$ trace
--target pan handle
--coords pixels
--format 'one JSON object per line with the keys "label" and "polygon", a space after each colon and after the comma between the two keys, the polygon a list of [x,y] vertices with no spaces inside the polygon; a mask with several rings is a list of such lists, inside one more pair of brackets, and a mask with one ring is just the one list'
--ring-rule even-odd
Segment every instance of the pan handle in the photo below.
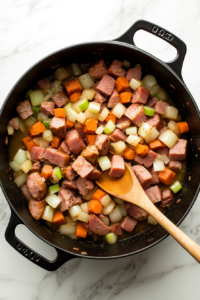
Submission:
{"label": "pan handle", "polygon": [[183,63],[186,53],[186,46],[184,42],[176,36],[163,28],[147,21],[143,20],[139,20],[130,27],[123,35],[116,39],[114,40],[117,41],[124,42],[136,46],[134,43],[133,38],[136,32],[141,29],[146,31],[162,39],[167,42],[171,45],[175,47],[177,51],[177,55],[175,59],[174,60],[167,63],[166,63],[182,80],[182,77],[181,72]]}
{"label": "pan handle", "polygon": [[55,248],[57,252],[57,258],[53,261],[52,262],[47,259],[36,252],[34,251],[26,245],[19,239],[16,237],[15,233],[15,229],[19,224],[23,224],[21,220],[17,217],[15,213],[11,210],[11,215],[10,220],[5,233],[5,237],[8,243],[17,251],[32,262],[46,270],[51,271],[57,270],[57,269],[70,259],[75,258],[75,256],[73,256],[60,250]]}

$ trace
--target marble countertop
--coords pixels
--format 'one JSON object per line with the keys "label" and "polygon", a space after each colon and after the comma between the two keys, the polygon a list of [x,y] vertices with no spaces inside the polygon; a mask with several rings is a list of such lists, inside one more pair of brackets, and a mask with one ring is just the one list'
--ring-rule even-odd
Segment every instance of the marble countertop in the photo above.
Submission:
{"label": "marble countertop", "polygon": [[[2,104],[10,89],[16,81],[27,69],[41,58],[52,52],[69,45],[88,41],[111,40],[121,35],[138,19],[144,19],[155,23],[167,29],[182,39],[187,44],[187,53],[182,72],[184,80],[199,106],[200,102],[199,94],[200,46],[199,34],[200,26],[200,0],[167,0],[145,0],[141,1],[131,0],[103,0],[99,2],[91,0],[58,1],[46,0],[0,0],[0,66],[1,92],[0,105]],[[200,298],[199,282],[200,268],[197,262],[189,255],[170,237],[154,247],[137,255],[118,260],[100,261],[76,258],[68,262],[55,272],[48,272],[33,264],[15,251],[5,240],[4,235],[10,216],[10,210],[1,189],[0,191],[0,300],[17,299],[45,300],[62,299],[74,300],[141,299],[187,299],[192,296],[194,300]],[[161,59],[168,61],[174,58],[176,51],[166,43],[154,37],[147,37],[138,33],[135,39],[137,45],[144,48]],[[200,245],[200,197],[186,218],[179,227]],[[51,247],[43,243],[22,225],[17,230],[17,234],[23,241],[48,258],[54,258],[55,252]]]}

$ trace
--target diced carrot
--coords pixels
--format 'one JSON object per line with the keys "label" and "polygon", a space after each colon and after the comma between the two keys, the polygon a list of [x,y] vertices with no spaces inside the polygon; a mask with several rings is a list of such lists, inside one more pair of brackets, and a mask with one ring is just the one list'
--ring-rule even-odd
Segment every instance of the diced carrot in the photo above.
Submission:
{"label": "diced carrot", "polygon": [[46,181],[50,180],[53,172],[53,170],[52,166],[49,165],[45,165],[42,170],[41,175],[41,177],[44,177]]}
{"label": "diced carrot", "polygon": [[24,138],[23,137],[22,141],[25,147],[28,145],[26,144],[32,140],[33,139],[29,136],[28,136]]}
{"label": "diced carrot", "polygon": [[71,102],[77,102],[75,101],[79,100],[80,95],[81,97],[81,92],[74,92],[74,93],[70,95],[70,98]]}
{"label": "diced carrot", "polygon": [[146,145],[138,144],[136,149],[136,153],[141,156],[143,157],[147,155],[149,150],[149,147]]}
{"label": "diced carrot", "polygon": [[74,93],[76,92],[80,92],[82,91],[82,87],[78,80],[76,79],[74,79],[70,81],[65,83],[64,86],[65,84],[65,88],[69,96]]}
{"label": "diced carrot", "polygon": [[99,189],[93,194],[92,199],[95,200],[99,200],[103,197],[107,195],[106,194],[103,190]]}
{"label": "diced carrot", "polygon": [[37,144],[32,140],[31,141],[27,143],[26,148],[30,153],[32,151],[30,150],[34,147],[37,147],[39,145]]}
{"label": "diced carrot", "polygon": [[189,127],[187,122],[179,122],[177,123],[176,123],[179,128],[179,132],[180,134],[185,133],[189,131]]}
{"label": "diced carrot", "polygon": [[130,102],[133,95],[131,92],[124,92],[120,94],[120,101],[122,104],[129,103]]}
{"label": "diced carrot", "polygon": [[172,171],[171,170],[166,168],[166,169],[160,172],[158,176],[158,177],[160,181],[161,182],[167,185],[168,185],[172,183],[174,178],[176,174]]}
{"label": "diced carrot", "polygon": [[29,132],[30,136],[34,136],[38,135],[42,133],[46,130],[45,126],[40,122],[38,122],[36,123],[29,128]]}
{"label": "diced carrot", "polygon": [[64,217],[64,216],[61,211],[55,211],[54,213],[52,222],[56,225],[58,226],[59,225],[65,224],[66,222],[65,218]]}
{"label": "diced carrot", "polygon": [[52,142],[51,141],[51,146],[54,148],[58,148],[59,147],[61,142],[61,138],[56,136],[54,136]]}
{"label": "diced carrot", "polygon": [[89,229],[85,228],[85,226],[80,222],[77,223],[76,232],[76,236],[84,238],[86,238],[88,230]]}
{"label": "diced carrot", "polygon": [[85,135],[85,140],[87,145],[94,145],[96,140],[96,135]]}
{"label": "diced carrot", "polygon": [[90,119],[86,121],[84,125],[84,133],[87,134],[92,134],[90,135],[94,134],[97,129],[98,121],[99,120],[94,119]]}
{"label": "diced carrot", "polygon": [[101,213],[103,208],[101,203],[97,200],[91,200],[89,203],[88,208],[88,212],[90,213],[99,214]]}
{"label": "diced carrot", "polygon": [[124,92],[129,86],[129,81],[124,77],[118,77],[115,82],[116,89],[118,93]]}
{"label": "diced carrot", "polygon": [[114,124],[116,121],[116,117],[111,111],[110,114],[106,117],[105,121],[107,122],[111,120]]}
{"label": "diced carrot", "polygon": [[123,156],[125,159],[132,160],[135,158],[135,151],[131,149],[127,148],[126,148],[124,152]]}
{"label": "diced carrot", "polygon": [[57,108],[55,109],[54,110],[54,116],[57,118],[65,118],[65,109],[63,108]]}
{"label": "diced carrot", "polygon": [[155,151],[166,147],[166,145],[164,143],[157,139],[158,140],[155,140],[149,143],[150,148]]}
{"label": "diced carrot", "polygon": [[73,127],[74,125],[75,124],[68,119],[66,119],[66,128],[69,129]]}

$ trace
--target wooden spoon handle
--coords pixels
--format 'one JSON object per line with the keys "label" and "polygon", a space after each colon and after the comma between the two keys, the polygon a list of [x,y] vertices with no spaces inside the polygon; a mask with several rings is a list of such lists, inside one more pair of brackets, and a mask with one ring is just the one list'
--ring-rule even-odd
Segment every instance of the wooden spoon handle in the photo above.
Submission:
{"label": "wooden spoon handle", "polygon": [[143,205],[143,208],[154,218],[155,218],[160,225],[184,248],[200,263],[200,246],[189,237],[183,232],[175,225],[162,213],[158,210],[154,204],[150,203],[149,204],[149,199],[148,202],[144,201],[146,205]]}

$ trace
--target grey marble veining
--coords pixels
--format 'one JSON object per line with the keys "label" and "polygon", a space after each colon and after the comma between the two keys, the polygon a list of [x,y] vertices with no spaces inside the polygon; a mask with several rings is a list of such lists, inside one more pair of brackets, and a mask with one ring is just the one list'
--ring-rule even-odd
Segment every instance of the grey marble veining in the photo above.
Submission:
{"label": "grey marble veining", "polygon": [[[200,50],[199,32],[200,28],[200,0],[175,0],[145,0],[141,1],[131,0],[103,0],[99,1],[87,0],[66,1],[40,0],[0,0],[0,70],[1,88],[0,107],[10,89],[19,77],[32,65],[44,56],[57,50],[73,44],[101,40],[111,40],[121,36],[137,19],[145,19],[155,23],[167,29],[182,39],[187,45],[187,53],[183,68],[183,77],[186,84],[200,106],[199,90]],[[51,273],[39,268],[12,249],[5,241],[4,235],[10,216],[10,210],[3,194],[0,189],[0,300],[14,299],[18,300],[43,300],[66,299],[70,300],[145,299],[187,299],[192,298],[196,300],[200,298],[199,284],[200,272],[199,265],[170,237],[151,249],[134,256],[108,261],[102,261],[83,259],[74,259],[68,262],[56,271]],[[166,61],[175,53],[167,43],[163,43],[149,37],[138,35],[135,40],[136,44],[141,47],[145,47],[156,56]],[[194,206],[180,227],[183,231],[200,244],[200,200],[199,196]],[[35,245],[36,249],[40,242],[37,238]]]}

